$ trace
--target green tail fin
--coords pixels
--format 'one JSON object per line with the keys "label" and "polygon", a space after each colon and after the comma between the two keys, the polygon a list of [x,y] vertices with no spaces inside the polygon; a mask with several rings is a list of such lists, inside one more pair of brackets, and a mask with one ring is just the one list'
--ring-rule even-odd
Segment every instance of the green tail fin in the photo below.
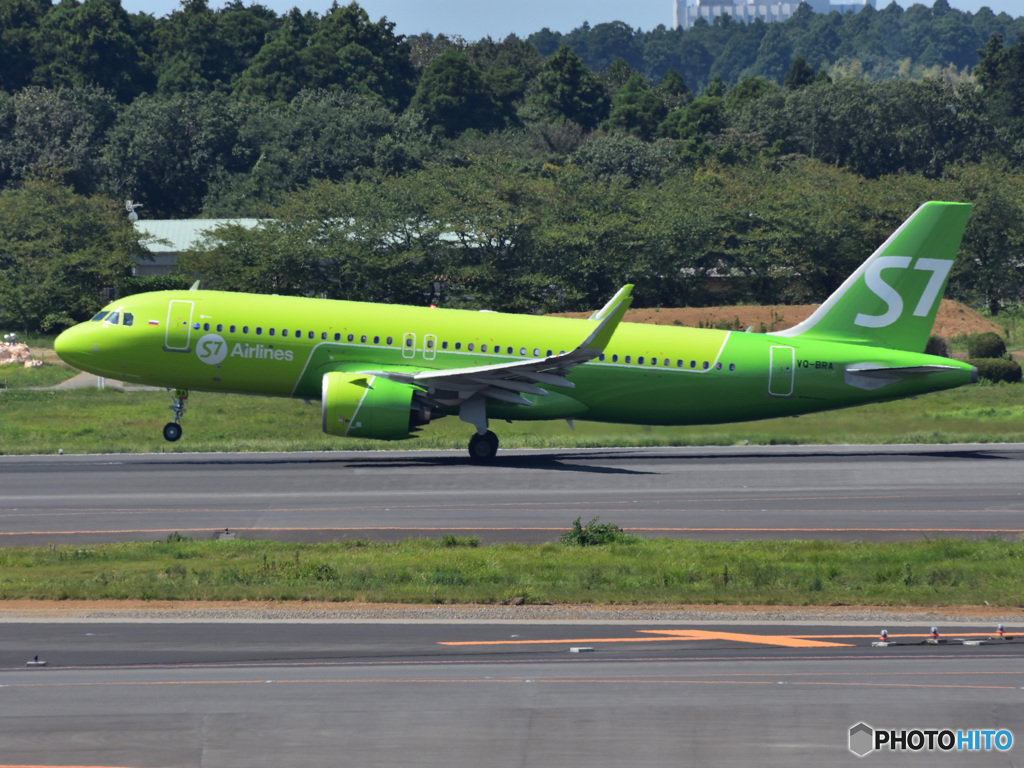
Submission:
{"label": "green tail fin", "polygon": [[885,347],[916,352],[924,352],[972,208],[970,204],[932,201],[924,204],[908,219],[807,319],[793,328],[773,335],[809,338]]}

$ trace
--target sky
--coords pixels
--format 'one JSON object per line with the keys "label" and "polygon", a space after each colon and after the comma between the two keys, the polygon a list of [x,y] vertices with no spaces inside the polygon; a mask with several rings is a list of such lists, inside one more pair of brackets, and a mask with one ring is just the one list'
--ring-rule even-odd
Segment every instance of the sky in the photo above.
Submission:
{"label": "sky", "polygon": [[[663,23],[667,28],[672,22],[672,0],[359,0],[373,21],[385,16],[396,25],[397,34],[412,35],[428,32],[433,34],[460,35],[470,42],[488,36],[498,41],[511,33],[524,37],[545,27],[565,34],[586,21],[592,26],[605,22],[622,21],[635,29],[650,30]],[[1006,12],[1014,16],[1024,15],[1024,0],[949,0],[951,6],[964,11],[976,12],[983,5],[997,13]],[[122,0],[122,6],[130,13],[143,12],[162,17],[180,7],[180,0]],[[262,0],[261,4],[281,14],[294,7],[322,14],[331,6],[332,0]],[[225,4],[219,0],[208,0],[211,9],[218,9]],[[876,6],[880,8],[888,4],[889,0],[878,0]],[[905,8],[912,4],[907,0],[898,3]],[[924,0],[925,5],[931,6],[933,0]],[[347,4],[348,0],[339,0],[339,5]]]}

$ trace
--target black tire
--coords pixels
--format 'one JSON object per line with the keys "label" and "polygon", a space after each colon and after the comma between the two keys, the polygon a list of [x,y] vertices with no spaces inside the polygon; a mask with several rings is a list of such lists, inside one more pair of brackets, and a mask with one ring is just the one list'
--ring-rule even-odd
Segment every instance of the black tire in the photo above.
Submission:
{"label": "black tire", "polygon": [[165,425],[163,429],[163,438],[169,442],[174,442],[181,438],[182,432],[182,428],[179,424],[171,422]]}
{"label": "black tire", "polygon": [[482,464],[489,463],[494,460],[499,446],[499,441],[496,435],[492,431],[488,431],[482,435],[477,434],[472,437],[469,443],[469,453],[472,462]]}

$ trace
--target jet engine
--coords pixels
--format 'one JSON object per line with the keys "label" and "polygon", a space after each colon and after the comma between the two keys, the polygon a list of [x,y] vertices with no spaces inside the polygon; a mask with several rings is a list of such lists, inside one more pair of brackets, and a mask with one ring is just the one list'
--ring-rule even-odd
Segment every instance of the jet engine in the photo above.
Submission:
{"label": "jet engine", "polygon": [[378,375],[363,373],[330,372],[324,375],[322,381],[322,430],[331,435],[391,440],[408,438],[416,428],[444,415],[433,410],[429,405],[417,401],[416,395],[422,391],[408,384],[397,383]]}

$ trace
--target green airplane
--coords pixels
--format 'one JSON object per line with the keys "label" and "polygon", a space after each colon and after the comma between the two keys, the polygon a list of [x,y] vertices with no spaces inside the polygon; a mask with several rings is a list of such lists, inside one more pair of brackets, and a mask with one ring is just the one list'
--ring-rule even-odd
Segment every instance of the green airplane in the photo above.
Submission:
{"label": "green airplane", "polygon": [[199,290],[149,292],[114,301],[92,318],[63,332],[54,343],[59,357],[76,368],[130,383],[169,388],[174,416],[162,431],[167,441],[178,441],[189,389],[321,400],[323,429],[327,434],[392,440],[407,438],[434,419],[452,414],[476,428],[468,447],[472,461],[487,462],[495,458],[499,439],[488,429],[490,420],[578,419],[648,425],[712,424],[797,415],[957,387],[978,380],[973,366],[923,353],[972,208],[969,204],[930,202],[923,205],[805,321],[785,331],[764,334],[623,323],[633,286],[624,286],[603,308],[584,320]]}

